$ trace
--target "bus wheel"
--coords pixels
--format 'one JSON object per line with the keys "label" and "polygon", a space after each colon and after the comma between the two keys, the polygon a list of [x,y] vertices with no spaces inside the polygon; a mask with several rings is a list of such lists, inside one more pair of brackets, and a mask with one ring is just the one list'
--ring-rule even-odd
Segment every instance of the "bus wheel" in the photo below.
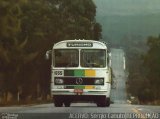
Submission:
{"label": "bus wheel", "polygon": [[65,101],[64,103],[65,107],[70,107],[71,102],[69,101]]}
{"label": "bus wheel", "polygon": [[109,107],[110,105],[110,98],[107,98],[106,101],[106,106]]}
{"label": "bus wheel", "polygon": [[63,101],[65,106],[66,107],[70,107],[71,101],[72,101],[70,96],[65,96],[65,100]]}
{"label": "bus wheel", "polygon": [[53,100],[54,98],[54,103],[55,107],[62,107],[63,106],[63,102],[61,97],[57,96],[54,96]]}
{"label": "bus wheel", "polygon": [[106,107],[107,105],[107,99],[104,95],[103,97],[99,97],[97,102],[97,106],[100,107]]}

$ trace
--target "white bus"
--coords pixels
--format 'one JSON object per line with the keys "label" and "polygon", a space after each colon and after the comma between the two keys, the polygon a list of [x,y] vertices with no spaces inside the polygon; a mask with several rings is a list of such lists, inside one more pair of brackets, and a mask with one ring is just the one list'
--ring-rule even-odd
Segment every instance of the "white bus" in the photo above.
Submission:
{"label": "white bus", "polygon": [[53,49],[46,52],[46,58],[48,59],[50,55],[52,60],[51,71],[51,96],[53,97],[54,105],[57,107],[65,106],[68,107],[70,106],[71,102],[85,101],[92,102],[96,103],[98,107],[105,107],[110,105],[110,101],[111,81],[111,71],[109,63],[109,55],[107,47],[105,43],[97,41],[91,40],[65,40],[54,44]]}

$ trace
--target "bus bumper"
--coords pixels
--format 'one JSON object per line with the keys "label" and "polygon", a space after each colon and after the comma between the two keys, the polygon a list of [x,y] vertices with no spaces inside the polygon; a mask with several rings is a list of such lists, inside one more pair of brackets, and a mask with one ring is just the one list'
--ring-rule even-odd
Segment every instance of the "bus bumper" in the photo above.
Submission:
{"label": "bus bumper", "polygon": [[89,96],[93,95],[97,96],[95,95],[110,97],[110,91],[104,90],[77,90],[77,91],[74,89],[65,90],[63,89],[53,89],[52,91],[51,89],[51,94],[52,96],[57,95],[70,95],[74,96],[75,94],[75,96],[80,95],[84,96],[82,95],[89,95],[87,96],[91,95]]}

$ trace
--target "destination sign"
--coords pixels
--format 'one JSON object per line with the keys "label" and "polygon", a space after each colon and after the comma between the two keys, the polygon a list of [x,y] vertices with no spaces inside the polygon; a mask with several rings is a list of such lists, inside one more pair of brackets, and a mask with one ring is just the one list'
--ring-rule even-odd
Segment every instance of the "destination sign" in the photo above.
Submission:
{"label": "destination sign", "polygon": [[89,42],[68,42],[67,45],[67,47],[93,47],[93,43]]}

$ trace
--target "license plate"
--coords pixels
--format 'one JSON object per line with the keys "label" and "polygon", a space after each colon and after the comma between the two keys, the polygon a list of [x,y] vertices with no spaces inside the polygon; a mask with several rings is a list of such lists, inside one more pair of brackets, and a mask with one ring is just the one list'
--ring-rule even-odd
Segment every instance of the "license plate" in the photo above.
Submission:
{"label": "license plate", "polygon": [[83,89],[74,89],[74,93],[83,93]]}

